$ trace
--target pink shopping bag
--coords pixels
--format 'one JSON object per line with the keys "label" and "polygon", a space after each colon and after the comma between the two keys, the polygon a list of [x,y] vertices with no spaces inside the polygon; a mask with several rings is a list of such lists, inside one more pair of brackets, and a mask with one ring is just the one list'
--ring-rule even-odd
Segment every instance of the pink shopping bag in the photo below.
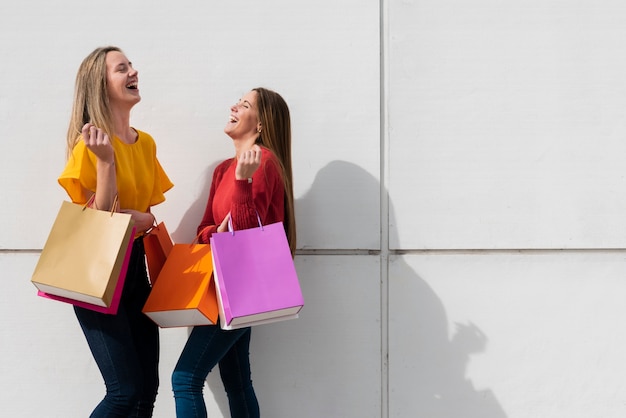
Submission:
{"label": "pink shopping bag", "polygon": [[279,222],[257,228],[212,234],[210,241],[213,259],[213,270],[220,313],[220,325],[222,329],[232,329],[296,318],[304,304],[303,297],[293,260],[285,233],[283,224]]}

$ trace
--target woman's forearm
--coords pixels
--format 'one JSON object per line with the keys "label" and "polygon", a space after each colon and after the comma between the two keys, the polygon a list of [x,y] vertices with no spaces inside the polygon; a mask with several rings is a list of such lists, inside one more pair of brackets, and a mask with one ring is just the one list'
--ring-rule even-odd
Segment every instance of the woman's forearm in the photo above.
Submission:
{"label": "woman's forearm", "polygon": [[114,160],[108,162],[97,159],[97,186],[95,200],[94,202],[97,209],[109,211],[113,209],[113,205],[117,194],[117,182],[115,164]]}

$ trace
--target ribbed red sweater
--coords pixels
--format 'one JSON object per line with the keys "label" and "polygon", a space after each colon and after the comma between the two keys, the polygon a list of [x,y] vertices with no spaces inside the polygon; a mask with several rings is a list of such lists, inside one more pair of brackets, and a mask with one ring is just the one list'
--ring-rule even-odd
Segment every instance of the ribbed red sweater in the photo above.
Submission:
{"label": "ribbed red sweater", "polygon": [[218,226],[230,212],[234,230],[248,229],[258,226],[257,211],[263,225],[284,221],[284,188],[281,171],[276,156],[266,148],[262,147],[261,164],[252,177],[252,184],[246,180],[235,180],[236,158],[227,159],[217,166],[214,172],[207,204],[203,218],[197,230],[199,243],[209,243],[210,236],[217,231]]}

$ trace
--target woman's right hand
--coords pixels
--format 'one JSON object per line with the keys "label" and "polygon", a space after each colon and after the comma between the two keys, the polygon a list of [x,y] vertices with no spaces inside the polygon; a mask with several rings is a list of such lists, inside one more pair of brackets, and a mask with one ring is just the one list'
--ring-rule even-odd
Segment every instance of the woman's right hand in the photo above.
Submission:
{"label": "woman's right hand", "polygon": [[90,123],[86,123],[82,129],[82,134],[83,140],[87,148],[100,160],[105,163],[114,164],[114,150],[108,135],[101,129]]}

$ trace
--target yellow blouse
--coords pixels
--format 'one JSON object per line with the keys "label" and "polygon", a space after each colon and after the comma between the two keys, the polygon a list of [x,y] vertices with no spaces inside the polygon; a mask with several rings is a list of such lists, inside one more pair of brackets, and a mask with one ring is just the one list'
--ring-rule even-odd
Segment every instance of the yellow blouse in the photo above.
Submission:
{"label": "yellow blouse", "polygon": [[[150,134],[137,130],[138,135],[137,140],[134,144],[126,144],[116,137],[112,141],[115,154],[115,160],[118,194],[121,209],[129,209],[147,212],[151,206],[161,203],[165,200],[164,193],[174,186],[161,166],[156,156],[156,145]],[[86,148],[84,143],[81,139],[75,146],[63,172],[58,179],[59,184],[64,188],[74,203],[84,204],[88,200],[83,190],[96,191],[96,156]]]}

